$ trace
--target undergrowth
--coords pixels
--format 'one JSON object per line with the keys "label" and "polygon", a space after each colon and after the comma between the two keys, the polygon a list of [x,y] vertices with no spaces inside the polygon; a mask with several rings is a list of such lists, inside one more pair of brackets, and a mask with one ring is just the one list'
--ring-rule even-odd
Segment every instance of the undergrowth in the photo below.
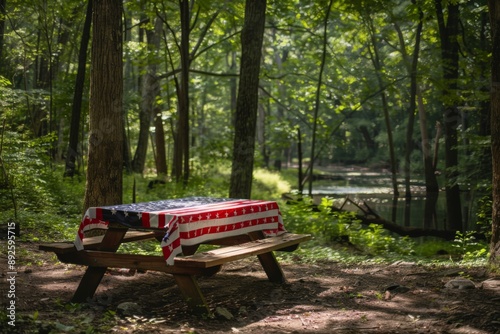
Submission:
{"label": "undergrowth", "polygon": [[[325,260],[349,263],[369,263],[408,259],[419,262],[431,262],[436,261],[486,264],[488,245],[483,241],[477,240],[472,232],[457,233],[455,240],[451,242],[435,239],[414,239],[395,235],[376,224],[365,226],[357,219],[355,213],[335,210],[331,199],[324,197],[319,205],[315,205],[311,198],[305,196],[293,201],[280,200],[281,195],[290,191],[293,179],[289,170],[282,174],[262,169],[255,169],[252,196],[256,199],[272,199],[278,201],[286,228],[289,232],[312,234],[313,240],[304,244],[295,252],[282,256],[284,260],[291,259],[312,263]],[[48,136],[35,140],[29,140],[12,132],[6,132],[4,138],[4,148],[2,155],[5,171],[0,190],[1,225],[14,220],[21,225],[21,241],[38,242],[73,240],[83,213],[83,201],[85,190],[85,178],[78,175],[72,178],[63,178],[64,166],[49,161],[46,153],[52,138]],[[159,180],[153,175],[123,174],[123,203],[142,202],[163,199],[193,196],[228,197],[230,166],[222,163],[217,165],[201,165],[193,171],[188,186],[166,179]],[[481,202],[481,209],[478,218],[481,232],[487,233],[492,202],[485,197]],[[126,246],[128,251],[138,253],[158,253],[158,246],[146,243],[133,243]]]}

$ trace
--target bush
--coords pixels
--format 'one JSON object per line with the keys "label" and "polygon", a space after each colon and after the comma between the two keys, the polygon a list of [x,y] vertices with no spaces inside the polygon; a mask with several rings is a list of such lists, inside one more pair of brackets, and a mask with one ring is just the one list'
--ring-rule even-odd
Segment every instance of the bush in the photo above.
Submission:
{"label": "bush", "polygon": [[309,233],[320,239],[325,243],[332,244],[338,242],[349,242],[358,249],[368,254],[375,255],[393,253],[408,255],[413,253],[413,241],[407,237],[394,236],[380,225],[376,224],[371,224],[368,228],[361,225],[354,212],[338,211],[332,211],[333,205],[333,200],[324,197],[319,205],[313,205],[312,201],[308,196],[295,201],[291,202],[282,209],[286,223],[287,230],[297,233]]}

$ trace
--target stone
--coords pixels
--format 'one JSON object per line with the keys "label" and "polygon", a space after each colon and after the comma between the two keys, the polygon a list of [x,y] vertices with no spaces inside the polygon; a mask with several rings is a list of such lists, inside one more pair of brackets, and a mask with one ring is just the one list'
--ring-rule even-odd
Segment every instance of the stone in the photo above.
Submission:
{"label": "stone", "polygon": [[456,278],[449,281],[445,284],[445,287],[449,289],[474,289],[476,288],[475,284],[471,280],[463,278]]}
{"label": "stone", "polygon": [[222,307],[217,307],[216,309],[216,313],[221,316],[227,319],[227,320],[231,320],[233,317],[233,316],[226,308]]}

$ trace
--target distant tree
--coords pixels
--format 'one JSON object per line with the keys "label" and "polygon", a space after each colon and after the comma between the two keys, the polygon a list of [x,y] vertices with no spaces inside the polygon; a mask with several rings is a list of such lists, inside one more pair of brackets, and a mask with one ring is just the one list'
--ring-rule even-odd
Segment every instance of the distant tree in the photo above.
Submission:
{"label": "distant tree", "polygon": [[91,82],[89,120],[90,131],[89,135],[87,177],[84,205],[85,209],[92,206],[117,204],[122,202],[123,136],[122,97],[123,78],[122,53],[122,2],[111,0],[94,0],[91,59],[92,65],[90,76]]}
{"label": "distant tree", "polygon": [[441,46],[441,60],[443,75],[443,89],[442,93],[444,110],[445,159],[446,193],[446,202],[447,222],[449,229],[462,230],[462,218],[460,192],[460,188],[458,182],[458,149],[457,151],[458,137],[457,129],[460,122],[460,114],[457,107],[457,98],[459,71],[459,46],[458,42],[459,34],[460,7],[458,2],[449,2],[444,10],[441,0],[435,0],[435,5],[438,23]]}
{"label": "distant tree", "polygon": [[488,0],[490,14],[490,18],[492,34],[492,57],[491,64],[492,68],[491,91],[491,146],[493,171],[492,188],[492,195],[493,199],[492,208],[492,235],[490,247],[490,262],[492,266],[498,270],[500,269],[500,3],[496,0]]}
{"label": "distant tree", "polygon": [[179,46],[181,69],[180,79],[176,90],[178,99],[178,119],[176,137],[174,149],[173,176],[174,174],[176,181],[180,181],[181,177],[185,183],[189,178],[189,159],[190,155],[189,132],[189,69],[191,61],[190,58],[190,30],[191,32],[190,21],[191,13],[189,0],[179,0],[180,8],[181,40]]}
{"label": "distant tree", "polygon": [[235,198],[250,198],[251,193],[255,147],[256,125],[258,106],[258,94],[261,54],[264,30],[266,5],[266,0],[247,0],[245,7],[245,19],[243,29],[241,33],[241,45],[242,49],[238,92],[236,108],[232,165],[230,184],[229,196]]}
{"label": "distant tree", "polygon": [[327,30],[329,18],[333,1],[330,0],[326,11],[324,19],[323,32],[323,37],[321,57],[319,73],[315,96],[314,114],[313,118],[312,135],[311,150],[309,170],[309,183],[308,192],[309,196],[312,196],[312,188],[314,168],[316,149],[316,142],[318,123],[318,118],[321,100],[321,90],[323,83],[323,76],[326,63],[327,48],[328,40]]}
{"label": "distant tree", "polygon": [[163,26],[161,19],[157,18],[153,21],[153,29],[146,29],[146,36],[149,54],[147,57],[147,65],[141,80],[141,91],[142,99],[140,104],[139,119],[140,121],[138,142],[132,163],[132,170],[137,173],[143,173],[145,167],[151,124],[158,110],[156,100],[160,92],[159,82],[157,76],[158,61],[155,51],[159,49],[160,45],[160,38]]}
{"label": "distant tree", "polygon": [[90,38],[90,33],[92,17],[92,4],[93,0],[88,0],[86,16],[81,39],[78,60],[78,66],[75,84],[73,99],[71,118],[69,140],[68,150],[67,150],[64,175],[71,177],[75,174],[76,166],[76,161],[78,154],[78,148],[80,133],[80,126],[81,112],[84,88],[88,49],[88,45]]}

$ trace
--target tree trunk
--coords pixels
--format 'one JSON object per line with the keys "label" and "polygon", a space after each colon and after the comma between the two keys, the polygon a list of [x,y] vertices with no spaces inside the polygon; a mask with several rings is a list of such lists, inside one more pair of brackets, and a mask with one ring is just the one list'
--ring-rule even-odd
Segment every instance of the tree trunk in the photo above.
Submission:
{"label": "tree trunk", "polygon": [[245,6],[245,16],[243,29],[241,33],[241,43],[242,47],[240,73],[235,119],[235,131],[233,147],[232,169],[231,172],[229,196],[235,198],[250,198],[251,194],[255,143],[256,124],[258,104],[258,94],[261,54],[265,20],[266,0],[247,0]]}
{"label": "tree trunk", "polygon": [[320,69],[316,92],[315,106],[313,120],[312,139],[309,172],[308,177],[309,175],[308,195],[312,196],[313,170],[315,159],[315,151],[317,131],[317,124],[319,111],[320,101],[320,95],[322,83],[322,78],[326,60],[327,45],[328,41],[327,30],[329,18],[331,11],[333,0],[330,0],[325,15],[323,30],[323,39],[322,56],[320,65]]}
{"label": "tree trunk", "polygon": [[303,162],[302,155],[303,157],[302,150],[302,136],[301,132],[300,127],[297,127],[297,145],[298,165],[298,186],[299,194],[302,195],[303,193],[303,182],[304,178],[303,173]]}
{"label": "tree trunk", "polygon": [[447,20],[445,24],[443,9],[441,0],[435,0],[436,11],[437,15],[441,44],[441,49],[444,85],[443,93],[444,107],[445,160],[446,192],[446,200],[447,222],[448,227],[453,230],[463,230],[461,208],[460,189],[457,181],[458,175],[457,126],[461,124],[460,117],[459,111],[458,113],[456,92],[458,88],[459,64],[459,48],[458,44],[459,26],[459,4],[450,2],[447,7]]}
{"label": "tree trunk", "polygon": [[179,0],[180,10],[181,32],[180,54],[181,60],[181,68],[180,81],[177,88],[178,106],[178,113],[176,137],[174,144],[174,163],[173,170],[176,182],[182,181],[187,184],[189,176],[189,88],[189,81],[190,51],[189,47],[190,31],[190,9],[189,0]]}
{"label": "tree trunk", "polygon": [[81,39],[78,61],[78,66],[73,99],[68,148],[66,156],[66,164],[64,176],[74,177],[76,168],[76,160],[78,156],[78,148],[80,132],[80,121],[86,70],[87,52],[90,38],[90,34],[92,15],[92,6],[93,0],[88,1],[86,16]]}
{"label": "tree trunk", "polygon": [[163,125],[163,121],[161,113],[161,110],[157,110],[154,123],[155,123],[155,134],[156,156],[156,162],[157,176],[161,179],[167,176],[168,171],[166,150],[165,133]]}
{"label": "tree trunk", "polygon": [[[479,129],[478,134],[480,136],[491,137],[491,99],[482,99],[480,102],[480,109]],[[488,12],[482,12],[481,15],[480,44],[480,49],[490,52],[492,47],[490,37],[488,33],[489,23],[489,16]],[[479,174],[484,176],[489,175],[491,176],[491,168],[492,164],[491,157],[491,147],[486,147],[481,150],[480,160],[477,164]],[[489,78],[491,74],[491,66],[489,62],[485,61],[481,61],[479,65],[480,77],[480,82],[485,83],[481,85],[479,90],[486,95],[490,93],[490,82]]]}
{"label": "tree trunk", "polygon": [[260,151],[263,158],[263,168],[269,168],[270,156],[270,150],[266,144],[266,135],[265,128],[266,128],[265,124],[267,116],[266,115],[266,109],[262,104],[258,104],[258,111],[256,131],[256,135],[258,146],[260,147]]}
{"label": "tree trunk", "polygon": [[[237,101],[237,80],[236,76],[229,78],[230,92],[230,103],[231,121],[231,125],[234,126],[235,122],[236,105]],[[232,73],[236,73],[236,52],[231,51],[228,57],[230,57],[229,68],[229,72]]]}
{"label": "tree trunk", "polygon": [[3,66],[4,68],[5,61],[3,58],[4,38],[5,27],[6,7],[6,0],[0,0],[0,76],[1,76],[5,75]]}
{"label": "tree trunk", "polygon": [[370,54],[372,62],[374,66],[377,79],[381,90],[380,94],[388,139],[389,153],[391,172],[391,178],[394,197],[398,197],[399,195],[397,180],[397,164],[395,156],[393,136],[391,122],[390,123],[389,107],[385,90],[385,85],[382,76],[382,65],[375,35],[376,33],[373,24],[372,18],[368,16],[365,22],[369,30],[373,50]]}
{"label": "tree trunk", "polygon": [[[410,77],[410,104],[408,108],[408,123],[406,131],[406,145],[404,163],[405,185],[405,197],[408,199],[412,197],[410,184],[411,176],[411,157],[413,149],[413,139],[415,115],[417,103],[416,104],[418,85],[417,74],[420,46],[421,35],[423,24],[423,11],[418,7],[419,19],[415,36],[415,44],[413,54],[411,59],[406,50],[406,43],[400,27],[395,23],[395,26],[400,42],[403,59]],[[416,0],[412,0],[412,4],[416,5]]]}
{"label": "tree trunk", "polygon": [[488,0],[490,15],[492,41],[493,51],[492,49],[491,71],[492,75],[491,84],[491,139],[492,161],[493,176],[492,181],[492,235],[490,245],[490,257],[489,261],[494,269],[500,270],[500,3],[496,0]]}
{"label": "tree trunk", "polygon": [[107,0],[94,0],[91,60],[92,66],[90,77],[91,85],[89,119],[90,132],[89,136],[87,178],[84,205],[84,210],[92,206],[100,206],[118,204],[122,203],[123,137],[122,97],[123,99],[122,28],[121,15],[123,6],[121,1]]}
{"label": "tree trunk", "polygon": [[[428,133],[427,126],[427,121],[426,112],[424,106],[422,93],[419,87],[417,85],[417,100],[419,120],[420,125],[421,141],[423,159],[426,190],[427,193],[436,193],[439,191],[439,187],[436,176],[435,171],[435,166],[433,162],[433,157],[431,148],[431,144]],[[439,133],[439,124],[437,130]]]}
{"label": "tree trunk", "polygon": [[[34,82],[34,88],[46,91],[50,91],[51,81],[50,74],[51,70],[50,65],[50,56],[47,56],[42,47],[42,33],[40,30],[37,40],[37,55],[35,59]],[[46,108],[45,109],[41,102],[36,102],[31,105],[31,128],[35,136],[40,137],[48,134],[50,130],[51,113],[50,107]],[[38,25],[42,27],[42,24]]]}
{"label": "tree trunk", "polygon": [[140,125],[138,142],[132,163],[132,170],[136,173],[143,173],[145,167],[150,131],[150,127],[153,120],[158,109],[156,105],[156,98],[159,94],[159,84],[157,76],[157,60],[150,54],[155,54],[155,51],[159,49],[160,45],[160,37],[163,22],[158,18],[155,19],[155,29],[146,31],[146,36],[148,48],[148,63],[146,72],[143,77],[141,91],[142,98],[139,115]]}

